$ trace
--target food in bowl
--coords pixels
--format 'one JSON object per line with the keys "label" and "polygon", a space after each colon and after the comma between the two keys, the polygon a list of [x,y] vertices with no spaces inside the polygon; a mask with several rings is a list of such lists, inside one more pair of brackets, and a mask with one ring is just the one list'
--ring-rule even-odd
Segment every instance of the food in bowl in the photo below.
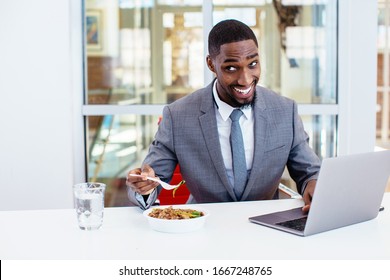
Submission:
{"label": "food in bowl", "polygon": [[[143,216],[147,219],[149,226],[154,230],[162,232],[173,233],[181,233],[193,231],[197,230],[203,227],[207,218],[209,217],[210,213],[206,210],[194,205],[179,205],[177,206],[159,206],[148,209],[143,212]],[[172,219],[178,214],[181,218]],[[158,217],[161,213],[165,213],[160,218]],[[168,216],[164,215],[168,212]],[[155,212],[152,214],[150,213]]]}
{"label": "food in bowl", "polygon": [[190,209],[174,208],[170,206],[166,208],[155,208],[148,214],[150,217],[162,219],[172,220],[176,219],[177,220],[198,218],[204,216],[204,213],[201,211]]}

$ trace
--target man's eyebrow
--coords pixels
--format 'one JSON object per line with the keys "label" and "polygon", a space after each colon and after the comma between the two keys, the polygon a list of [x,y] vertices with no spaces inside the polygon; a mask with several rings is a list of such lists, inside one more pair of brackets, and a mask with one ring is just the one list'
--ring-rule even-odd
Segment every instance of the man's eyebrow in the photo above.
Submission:
{"label": "man's eyebrow", "polygon": [[258,53],[254,53],[254,54],[247,56],[247,59],[251,59],[259,56],[259,54]]}
{"label": "man's eyebrow", "polygon": [[[237,62],[240,60],[233,58],[227,58],[227,59],[222,62],[224,63]],[[252,54],[246,57],[246,59],[252,59],[259,56],[258,53],[253,53],[255,54]]]}

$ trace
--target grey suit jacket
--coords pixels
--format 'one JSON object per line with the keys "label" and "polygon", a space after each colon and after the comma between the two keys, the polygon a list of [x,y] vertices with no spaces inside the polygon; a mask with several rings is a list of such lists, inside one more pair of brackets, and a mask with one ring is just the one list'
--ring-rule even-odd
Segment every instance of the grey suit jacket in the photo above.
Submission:
{"label": "grey suit jacket", "polygon": [[[191,202],[201,203],[237,201],[233,188],[228,179],[222,155],[218,134],[217,124],[211,83],[210,85],[172,103],[164,108],[162,120],[144,162],[150,165],[155,171],[156,175],[165,181],[169,182],[176,165],[179,164],[182,175],[191,194]],[[252,168],[249,179],[241,200],[260,200],[276,198],[279,182],[286,165],[300,192],[302,192],[307,182],[312,179],[316,179],[320,168],[320,160],[308,145],[308,136],[304,130],[302,122],[298,114],[296,103],[265,88],[257,86],[257,96],[254,108],[254,156]],[[130,201],[139,205],[134,192],[128,191]],[[161,189],[159,187],[152,200],[156,198]]]}

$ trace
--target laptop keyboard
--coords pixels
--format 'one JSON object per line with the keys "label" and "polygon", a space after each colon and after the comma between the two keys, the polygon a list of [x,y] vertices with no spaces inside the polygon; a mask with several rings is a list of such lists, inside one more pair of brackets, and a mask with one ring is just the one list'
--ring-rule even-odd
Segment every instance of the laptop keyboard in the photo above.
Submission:
{"label": "laptop keyboard", "polygon": [[286,221],[278,223],[275,224],[292,229],[299,231],[303,231],[305,227],[307,219],[307,217],[304,217],[296,219],[287,221]]}

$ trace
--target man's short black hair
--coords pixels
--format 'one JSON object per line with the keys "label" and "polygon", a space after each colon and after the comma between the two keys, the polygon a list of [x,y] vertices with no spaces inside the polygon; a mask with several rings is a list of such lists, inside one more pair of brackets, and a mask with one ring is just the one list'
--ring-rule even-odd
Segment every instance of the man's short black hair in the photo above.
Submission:
{"label": "man's short black hair", "polygon": [[254,33],[250,27],[243,23],[237,20],[232,19],[228,19],[220,22],[215,25],[212,29],[209,34],[208,40],[208,44],[209,56],[213,57],[217,56],[220,52],[221,45],[229,43],[242,41],[247,40],[253,40],[258,48],[257,38]]}

